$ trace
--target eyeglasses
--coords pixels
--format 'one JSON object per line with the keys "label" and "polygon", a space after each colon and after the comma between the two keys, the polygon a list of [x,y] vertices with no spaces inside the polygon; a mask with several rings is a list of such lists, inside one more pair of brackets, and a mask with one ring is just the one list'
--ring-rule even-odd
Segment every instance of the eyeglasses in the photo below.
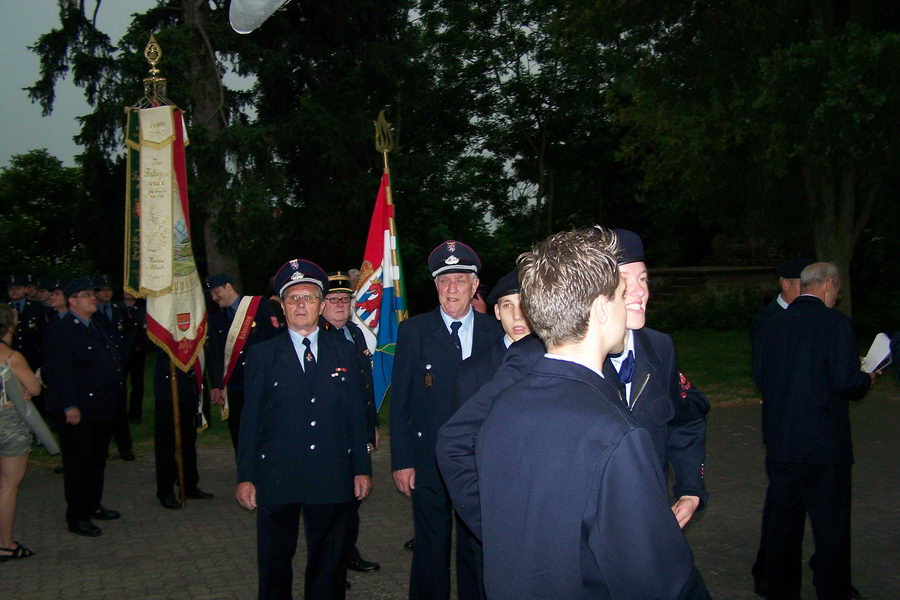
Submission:
{"label": "eyeglasses", "polygon": [[72,295],[72,297],[79,298],[86,298],[95,297],[95,293],[92,291],[84,291]]}
{"label": "eyeglasses", "polygon": [[295,305],[300,304],[307,305],[319,303],[321,299],[319,297],[308,294],[301,294],[303,295],[293,294],[295,295],[284,296],[284,302],[289,305]]}
{"label": "eyeglasses", "polygon": [[337,296],[335,297],[331,297],[324,299],[328,302],[333,305],[344,304],[348,304],[352,301],[350,296]]}

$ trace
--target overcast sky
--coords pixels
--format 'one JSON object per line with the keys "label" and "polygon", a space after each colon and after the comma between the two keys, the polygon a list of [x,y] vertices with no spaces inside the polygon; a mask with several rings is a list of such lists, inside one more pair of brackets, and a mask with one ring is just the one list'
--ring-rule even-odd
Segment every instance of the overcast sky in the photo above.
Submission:
{"label": "overcast sky", "polygon": [[[42,118],[40,105],[31,103],[23,88],[32,85],[38,78],[39,63],[37,55],[27,49],[42,34],[59,27],[57,0],[0,0],[0,110],[5,111],[0,121],[0,167],[8,166],[11,155],[24,153],[34,148],[45,148],[67,165],[74,166],[73,156],[81,152],[72,140],[79,128],[75,117],[91,112],[81,89],[77,88],[68,80],[57,84],[53,114]],[[155,4],[155,0],[103,0],[97,19],[98,28],[109,36],[115,44],[125,31],[131,14],[143,11]],[[142,83],[135,81],[135,99],[140,96]],[[95,0],[86,0],[85,4],[92,12]]]}

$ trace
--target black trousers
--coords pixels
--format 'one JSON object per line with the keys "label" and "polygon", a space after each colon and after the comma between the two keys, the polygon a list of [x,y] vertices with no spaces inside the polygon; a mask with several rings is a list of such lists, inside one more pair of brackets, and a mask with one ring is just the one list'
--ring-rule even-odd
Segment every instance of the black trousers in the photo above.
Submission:
{"label": "black trousers", "polygon": [[[173,493],[173,487],[178,481],[172,404],[170,397],[161,398],[157,397],[155,405],[154,449],[156,472],[157,497],[161,498]],[[196,439],[197,437],[194,416],[196,412],[196,403],[190,398],[180,401],[179,407],[182,454],[185,483],[185,491],[192,491],[198,487],[199,479],[197,464]]]}
{"label": "black trousers", "polygon": [[123,387],[120,393],[117,402],[116,415],[113,424],[112,436],[116,446],[120,454],[132,452],[133,445],[128,417],[128,413],[125,402],[125,392]]}
{"label": "black trousers", "polygon": [[851,466],[847,464],[825,464],[783,463],[767,461],[769,513],[763,525],[767,530],[764,535],[765,545],[765,571],[769,600],[795,600],[800,598],[802,560],[802,545],[805,517],[809,515],[812,526],[815,546],[814,582],[818,600],[847,600],[850,589],[850,530]]}
{"label": "black trousers", "polygon": [[292,560],[296,551],[300,517],[302,513],[307,551],[307,560],[304,585],[304,600],[343,600],[345,596],[346,567],[344,561],[344,551],[349,503],[327,504],[312,504],[297,503],[284,505],[259,505],[257,509],[257,550],[260,600],[291,600],[293,581]]}
{"label": "black trousers", "polygon": [[[432,483],[417,480],[412,496],[415,542],[410,579],[409,600],[447,600],[450,595],[450,560],[453,512],[451,501],[442,482]],[[477,567],[473,563],[475,556],[457,528],[457,585],[460,600],[477,600],[479,587],[476,577]],[[461,538],[464,548],[459,549]]]}
{"label": "black trousers", "polygon": [[[175,451],[175,440],[173,411],[169,362],[161,357],[154,375],[154,412],[155,418],[154,435],[154,448],[156,472],[157,497],[161,498],[173,494],[173,487],[177,481],[177,465]],[[176,377],[179,400],[180,427],[186,492],[196,489],[199,481],[197,465],[195,417],[198,397],[193,371],[185,373],[176,368]]]}
{"label": "black trousers", "polygon": [[359,509],[361,502],[354,498],[349,504],[348,510],[347,527],[347,539],[345,547],[345,561],[357,560],[361,560],[361,555],[357,547],[358,538],[360,527]]}
{"label": "black trousers", "polygon": [[130,420],[137,421],[142,418],[142,414],[144,390],[144,376],[146,360],[146,353],[143,351],[133,351],[129,357],[126,370],[125,380],[130,386],[128,406],[128,416]]}
{"label": "black trousers", "polygon": [[66,513],[67,523],[72,523],[90,518],[90,514],[100,506],[103,491],[105,466],[112,432],[112,421],[108,420],[93,421],[84,419],[77,425],[66,424],[64,420],[57,420],[57,429],[59,433],[64,471],[64,489],[67,506]]}
{"label": "black trousers", "polygon": [[228,422],[228,426],[234,451],[236,455],[238,449],[239,439],[240,424],[244,403],[244,395],[243,390],[233,389],[229,387],[228,392],[229,415]]}

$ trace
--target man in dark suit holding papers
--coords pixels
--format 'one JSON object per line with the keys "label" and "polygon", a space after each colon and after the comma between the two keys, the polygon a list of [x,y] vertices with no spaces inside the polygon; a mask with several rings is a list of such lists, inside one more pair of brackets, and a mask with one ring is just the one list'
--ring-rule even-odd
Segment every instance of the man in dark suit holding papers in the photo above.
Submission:
{"label": "man in dark suit holding papers", "polygon": [[875,376],[861,372],[857,344],[850,318],[834,309],[841,287],[841,275],[833,263],[820,262],[808,266],[801,272],[801,293],[787,309],[769,319],[757,335],[753,355],[753,376],[763,398],[763,430],[769,486],[767,492],[769,513],[763,523],[765,544],[765,572],[768,598],[799,598],[801,582],[800,564],[805,516],[809,514],[815,538],[814,581],[818,598],[846,600],[851,597],[850,576],[850,511],[852,454],[848,400],[859,399],[867,392]]}

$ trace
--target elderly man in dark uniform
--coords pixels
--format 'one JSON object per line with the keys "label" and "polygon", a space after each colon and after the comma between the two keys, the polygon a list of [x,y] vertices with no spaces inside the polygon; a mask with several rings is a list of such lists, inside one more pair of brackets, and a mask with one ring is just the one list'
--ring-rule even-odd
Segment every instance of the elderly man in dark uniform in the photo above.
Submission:
{"label": "elderly man in dark uniform", "polygon": [[[626,331],[616,350],[617,356],[608,354],[604,363],[604,373],[609,381],[619,381],[618,397],[636,423],[649,433],[657,454],[657,464],[664,482],[669,464],[674,470],[673,511],[680,526],[684,527],[695,512],[709,498],[704,484],[705,428],[709,402],[679,371],[674,346],[669,335],[644,327],[649,291],[643,244],[639,237],[629,230],[616,229],[615,233],[619,243],[618,272],[625,284],[626,316]],[[536,336],[526,336],[509,349],[495,377],[468,400],[440,431],[437,456],[441,471],[453,495],[454,507],[476,535],[480,533],[479,476],[474,466],[477,431],[490,411],[492,402],[499,392],[521,379],[544,353],[544,346]]]}
{"label": "elderly man in dark uniform", "polygon": [[852,452],[848,401],[863,397],[876,377],[862,372],[851,318],[833,309],[841,289],[841,276],[835,264],[822,262],[807,266],[801,273],[801,293],[788,308],[767,321],[759,332],[753,354],[753,376],[762,396],[764,441],[766,448],[766,468],[769,481],[767,496],[769,511],[763,523],[765,544],[765,577],[768,599],[794,599],[800,596],[801,581],[800,564],[805,516],[809,515],[815,539],[814,582],[818,599],[846,600],[851,597],[850,574],[850,513]]}
{"label": "elderly man in dark uniform", "polygon": [[238,454],[236,499],[246,509],[257,509],[257,539],[260,599],[288,599],[292,597],[292,561],[297,543],[299,520],[302,513],[308,554],[303,598],[330,600],[344,598],[346,574],[344,559],[347,519],[351,501],[365,499],[371,487],[371,465],[358,364],[352,343],[334,334],[322,334],[318,321],[323,309],[323,291],[328,284],[327,277],[318,265],[298,258],[285,263],[275,276],[275,289],[281,297],[288,330],[252,348],[248,356],[245,385],[246,397]]}
{"label": "elderly man in dark uniform", "polygon": [[71,281],[64,289],[70,311],[48,331],[45,350],[44,379],[47,385],[48,413],[57,420],[63,461],[65,494],[67,505],[66,518],[70,532],[89,537],[99,537],[103,532],[90,519],[110,520],[119,519],[119,512],[106,509],[101,504],[105,466],[114,421],[122,393],[123,369],[121,356],[106,329],[95,322],[96,304],[91,278],[84,276]]}
{"label": "elderly man in dark uniform", "polygon": [[[447,599],[450,593],[450,555],[453,512],[449,497],[435,460],[435,443],[438,429],[453,414],[455,407],[454,393],[458,368],[463,360],[497,342],[502,333],[495,319],[471,309],[471,300],[477,287],[481,262],[474,250],[461,242],[449,240],[436,247],[428,258],[428,265],[435,282],[440,305],[433,311],[412,317],[400,324],[392,377],[391,422],[392,467],[395,483],[400,491],[412,497],[415,539],[409,595],[411,599]],[[458,588],[463,594],[467,590],[477,590],[477,582],[461,580],[475,567],[457,565]]]}
{"label": "elderly man in dark uniform", "polygon": [[[325,297],[324,308],[320,323],[321,329],[339,336],[354,344],[359,366],[359,374],[365,407],[369,448],[374,451],[379,446],[378,420],[375,408],[371,356],[361,329],[350,318],[352,311],[352,290],[348,275],[340,271],[328,274],[329,287]],[[360,572],[371,572],[381,568],[378,563],[363,559],[357,547],[360,522],[358,510],[361,502],[353,501],[348,517],[346,555],[346,562],[349,569]]]}
{"label": "elderly man in dark uniform", "polygon": [[268,301],[261,296],[241,296],[233,286],[233,280],[229,275],[217,274],[208,277],[205,284],[211,298],[221,309],[209,316],[208,356],[207,367],[211,384],[211,401],[227,410],[227,420],[233,446],[236,453],[239,445],[239,435],[244,398],[244,370],[247,350],[254,345],[271,338],[278,333],[278,323],[272,314]]}
{"label": "elderly man in dark uniform", "polygon": [[[97,302],[97,309],[94,318],[98,325],[106,328],[107,332],[114,343],[123,360],[123,369],[127,369],[128,355],[126,346],[127,328],[127,313],[124,305],[112,300],[113,291],[111,278],[105,274],[98,274],[93,277],[95,298]],[[133,444],[130,430],[124,389],[117,408],[113,429],[113,440],[119,452],[121,458],[125,461],[134,461]]]}
{"label": "elderly man in dark uniform", "polygon": [[498,396],[479,433],[476,461],[480,477],[486,596],[496,600],[530,598],[708,598],[702,579],[694,567],[691,553],[668,504],[665,480],[649,433],[638,425],[620,397],[617,378],[602,376],[607,352],[622,347],[628,298],[616,267],[617,237],[605,230],[560,233],[552,236],[518,258],[522,303],[536,333],[545,341],[547,351],[524,378]]}

